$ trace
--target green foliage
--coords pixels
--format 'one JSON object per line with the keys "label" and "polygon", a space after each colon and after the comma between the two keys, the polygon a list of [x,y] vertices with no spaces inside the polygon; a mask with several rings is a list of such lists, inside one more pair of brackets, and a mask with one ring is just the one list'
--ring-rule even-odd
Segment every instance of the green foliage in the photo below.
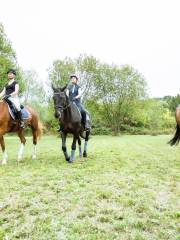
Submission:
{"label": "green foliage", "polygon": [[0,22],[0,90],[2,90],[4,86],[7,82],[7,71],[9,68],[13,68],[16,69],[17,75],[16,74],[16,79],[19,83],[20,87],[20,94],[22,94],[24,90],[25,86],[25,85],[22,78],[22,73],[17,63],[15,51],[13,50],[11,42],[10,42],[5,33],[3,25]]}
{"label": "green foliage", "polygon": [[146,83],[143,77],[136,70],[131,67],[127,65],[121,67],[115,66],[109,66],[104,63],[99,70],[99,76],[98,81],[94,84],[96,84],[96,90],[99,97],[99,101],[103,106],[102,113],[106,121],[108,126],[110,126],[115,132],[119,132],[122,124],[128,124],[130,123],[138,101],[146,96]]}
{"label": "green foliage", "polygon": [[[104,105],[92,102],[88,102],[87,108],[93,113],[93,125],[96,127],[93,131],[94,134],[108,134],[106,133],[112,134],[112,129],[114,131],[113,124],[119,124],[119,131],[134,134],[164,134],[171,133],[174,128],[175,124],[175,119],[174,117],[168,108],[167,104],[163,101],[152,99],[145,99],[134,102],[134,104],[129,106],[129,112],[126,113],[126,117],[119,123],[120,117],[114,120],[118,122],[107,122],[106,118],[104,117],[107,112],[104,109]],[[113,133],[118,134],[117,130]],[[123,110],[125,111],[126,109],[124,106]],[[114,107],[112,103],[112,108]]]}
{"label": "green foliage", "polygon": [[[110,134],[113,132],[117,135],[121,130],[132,134],[165,133],[170,132],[175,125],[174,114],[174,109],[179,103],[179,94],[175,97],[166,97],[163,99],[149,99],[147,95],[147,84],[142,74],[132,67],[128,65],[119,66],[106,64],[101,62],[92,56],[82,55],[75,59],[66,58],[63,60],[56,60],[53,64],[53,68],[49,71],[50,81],[59,86],[62,86],[68,83],[70,73],[75,71],[79,74],[80,78],[78,82],[81,86],[83,95],[82,97],[83,103],[92,116],[93,124],[95,127],[93,130],[93,134]],[[53,122],[49,114],[50,119],[45,119],[48,121]],[[55,127],[54,122],[53,125]]]}
{"label": "green foliage", "polygon": [[69,74],[74,70],[79,73],[80,78],[78,83],[81,85],[83,96],[83,102],[87,107],[89,109],[90,113],[93,112],[92,118],[96,125],[103,125],[99,128],[106,127],[111,128],[115,132],[119,132],[122,123],[130,124],[134,111],[136,105],[139,100],[146,97],[146,83],[142,75],[135,70],[131,66],[125,65],[121,67],[114,65],[109,65],[101,62],[92,56],[81,55],[76,59],[72,60],[70,59],[58,60],[53,63],[53,68],[49,72],[50,81],[58,86],[62,86],[69,81]]}
{"label": "green foliage", "polygon": [[56,120],[54,117],[54,111],[53,113],[54,107],[52,103],[52,100],[50,100],[46,93],[44,83],[39,77],[35,70],[28,70],[23,72],[23,78],[26,84],[26,88],[24,92],[22,97],[22,101],[24,105],[28,105],[34,109],[38,114],[40,119],[43,124],[44,128],[44,132],[51,131],[49,130],[53,131],[54,130],[56,125],[57,125]]}
{"label": "green foliage", "polygon": [[46,104],[46,100],[47,96],[46,96],[44,84],[42,80],[39,77],[36,71],[34,70],[28,70],[23,72],[23,79],[26,84],[26,88],[23,94],[24,103],[27,104],[33,104],[33,103],[37,104],[42,105]]}
{"label": "green foliage", "polygon": [[148,107],[147,111],[148,121],[148,125],[150,129],[155,131],[160,129],[172,127],[173,122],[174,118],[171,115],[167,107],[166,108],[163,101],[161,101],[152,99],[148,101],[149,106]]}
{"label": "green foliage", "polygon": [[71,58],[66,58],[63,60],[57,60],[53,62],[53,66],[52,69],[49,69],[49,78],[51,82],[52,83],[57,86],[62,87],[69,83],[69,77],[71,73],[75,71],[75,66],[73,60],[69,59]]}
{"label": "green foliage", "polygon": [[180,105],[180,94],[177,94],[177,96],[166,96],[163,98],[167,103],[170,110],[170,111],[174,113],[176,109],[177,106]]}
{"label": "green foliage", "polygon": [[95,79],[96,75],[98,62],[93,56],[81,55],[78,58],[74,59],[66,58],[63,60],[57,60],[53,62],[53,66],[49,71],[49,78],[50,82],[54,84],[55,86],[62,87],[69,83],[70,82],[70,78],[69,77],[71,73],[75,72],[79,73],[80,77],[78,84],[80,84],[83,96],[83,101],[91,97],[94,92],[93,91],[93,83]]}
{"label": "green foliage", "polygon": [[[59,87],[62,87],[69,83],[69,77],[72,72],[77,72],[80,77],[78,82],[81,86],[82,92],[82,101],[85,106],[92,116],[93,124],[94,125],[93,134],[118,134],[121,130],[133,134],[154,133],[166,133],[174,128],[175,124],[174,113],[176,108],[180,103],[180,95],[174,96],[166,96],[162,99],[147,99],[147,85],[143,75],[131,66],[127,65],[118,66],[113,64],[112,65],[101,62],[93,56],[89,56],[84,54],[75,59],[67,58],[54,61],[52,68],[49,69],[49,82]],[[6,35],[2,24],[0,22],[0,91],[7,82],[7,75],[6,73],[8,68],[15,68],[17,72],[16,80],[20,83],[20,93],[25,104],[31,105],[38,113],[47,131],[55,131],[58,125],[58,121],[54,116],[54,108],[51,96],[48,96],[47,91],[48,87],[40,80],[36,72],[32,70],[22,72],[17,63],[16,54],[12,47],[12,44]]]}
{"label": "green foliage", "polygon": [[90,134],[95,135],[112,135],[113,133],[111,128],[105,127],[101,125],[95,125],[93,129],[92,127],[92,133]]}
{"label": "green foliage", "polygon": [[79,58],[75,59],[75,63],[77,67],[77,71],[78,71],[80,75],[79,84],[80,84],[83,97],[82,101],[84,102],[82,103],[86,103],[87,100],[93,101],[93,100],[98,98],[98,94],[96,93],[95,86],[94,84],[98,77],[98,69],[100,65],[100,63],[95,57],[91,56],[84,55],[80,55]]}
{"label": "green foliage", "polygon": [[59,125],[58,120],[55,118],[54,113],[54,104],[51,99],[48,104],[48,106],[44,106],[41,112],[41,117],[43,124],[44,122],[45,131],[47,131],[48,133],[49,130],[54,133],[58,127]]}

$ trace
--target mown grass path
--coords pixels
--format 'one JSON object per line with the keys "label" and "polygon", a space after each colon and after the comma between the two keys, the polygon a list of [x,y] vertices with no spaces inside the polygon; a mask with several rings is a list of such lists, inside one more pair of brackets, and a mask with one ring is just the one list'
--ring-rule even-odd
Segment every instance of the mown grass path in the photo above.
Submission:
{"label": "mown grass path", "polygon": [[[180,187],[179,177],[180,147],[170,147],[166,143],[172,136],[122,136],[118,137],[104,136],[94,136],[90,139],[88,151],[89,156],[87,160],[79,159],[77,152],[74,164],[66,164],[60,148],[60,139],[55,136],[43,136],[39,143],[37,153],[38,157],[35,161],[30,159],[32,143],[31,138],[27,138],[25,156],[23,162],[17,165],[16,160],[19,142],[17,137],[5,137],[9,160],[7,166],[0,166],[0,239],[12,240],[17,239],[40,240],[122,240],[141,240],[145,239],[160,240],[175,240],[180,239],[178,235],[180,215],[179,207]],[[68,145],[72,144],[70,139],[68,139]]]}

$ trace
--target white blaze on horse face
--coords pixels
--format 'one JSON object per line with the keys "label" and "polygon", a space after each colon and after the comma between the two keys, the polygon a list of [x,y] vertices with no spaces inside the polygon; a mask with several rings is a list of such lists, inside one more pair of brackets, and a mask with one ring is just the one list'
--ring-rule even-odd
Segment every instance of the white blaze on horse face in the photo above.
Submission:
{"label": "white blaze on horse face", "polygon": [[18,161],[21,161],[23,157],[24,148],[24,144],[22,142],[18,153]]}
{"label": "white blaze on horse face", "polygon": [[33,146],[32,159],[36,159],[36,145]]}
{"label": "white blaze on horse face", "polygon": [[2,165],[8,164],[7,163],[8,156],[6,152],[6,151],[3,152],[3,156]]}

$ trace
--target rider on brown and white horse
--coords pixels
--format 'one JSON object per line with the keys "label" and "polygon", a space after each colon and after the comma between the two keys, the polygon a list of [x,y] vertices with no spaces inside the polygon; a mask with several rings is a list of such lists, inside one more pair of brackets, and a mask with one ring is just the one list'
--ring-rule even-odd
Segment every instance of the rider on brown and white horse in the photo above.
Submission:
{"label": "rider on brown and white horse", "polygon": [[8,83],[5,86],[0,94],[0,98],[4,97],[4,99],[8,102],[14,103],[12,104],[14,105],[17,115],[17,116],[20,122],[20,128],[24,128],[24,123],[23,121],[21,112],[20,103],[18,95],[19,91],[19,85],[17,81],[16,82],[14,78],[16,75],[16,71],[13,69],[9,69],[7,72]]}

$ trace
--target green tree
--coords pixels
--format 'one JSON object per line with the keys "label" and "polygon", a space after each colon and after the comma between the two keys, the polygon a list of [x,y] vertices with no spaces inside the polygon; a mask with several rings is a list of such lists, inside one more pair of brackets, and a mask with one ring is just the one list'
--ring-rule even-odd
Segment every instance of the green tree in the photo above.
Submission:
{"label": "green tree", "polygon": [[26,104],[30,104],[32,105],[33,103],[41,105],[44,105],[46,101],[46,98],[45,87],[42,80],[39,77],[36,71],[34,70],[28,70],[23,72],[23,78],[26,83],[26,87],[24,93],[23,92],[24,103]]}
{"label": "green tree", "polygon": [[17,63],[16,54],[12,47],[12,45],[10,41],[7,37],[4,30],[2,23],[0,23],[0,90],[2,90],[3,86],[6,84],[7,80],[7,76],[6,71],[7,73],[8,68],[15,68],[17,73],[16,78],[20,85],[20,92],[21,94],[24,90],[24,83],[22,77],[22,73]]}
{"label": "green tree", "polygon": [[98,69],[100,65],[100,63],[95,57],[86,55],[84,54],[85,55],[80,55],[76,60],[75,58],[75,63],[77,71],[78,72],[80,76],[79,83],[81,87],[82,95],[82,99],[83,103],[86,103],[87,99],[88,100],[92,101],[95,97],[96,96],[95,91],[95,86],[94,84],[98,75]]}
{"label": "green tree", "polygon": [[174,113],[177,107],[180,103],[180,94],[175,95],[177,96],[166,96],[162,99],[165,100],[168,104],[168,108],[169,106],[170,111]]}
{"label": "green tree", "polygon": [[165,104],[163,100],[151,99],[147,100],[148,106],[146,110],[146,114],[148,118],[148,128],[152,131],[150,132],[155,133],[159,131],[164,131],[170,129],[168,128],[172,128],[175,122],[174,118],[171,114],[168,108],[167,104]]}
{"label": "green tree", "polygon": [[126,65],[121,67],[117,66],[111,66],[103,63],[99,69],[99,75],[95,83],[96,87],[96,91],[99,98],[99,102],[101,102],[103,106],[103,113],[102,113],[106,120],[108,125],[112,127],[115,132],[118,132],[123,124],[131,125],[133,117],[133,115],[136,110],[137,102],[142,99],[146,97],[146,83],[142,75],[136,70],[130,66]]}
{"label": "green tree", "polygon": [[57,86],[62,87],[69,83],[69,77],[71,73],[75,71],[75,66],[74,61],[69,58],[65,58],[64,60],[57,60],[53,62],[53,67],[49,69],[49,76],[50,82]]}
{"label": "green tree", "polygon": [[[136,110],[137,102],[142,99],[146,97],[146,83],[142,75],[136,70],[130,66],[126,65],[121,67],[115,65],[111,65],[102,63],[94,57],[85,55],[81,55],[77,58],[72,60],[72,59],[67,58],[63,60],[56,60],[53,64],[53,68],[49,72],[49,78],[51,82],[59,86],[63,86],[69,79],[70,72],[77,71],[80,77],[79,82],[81,86],[83,95],[82,97],[85,105],[87,105],[89,109],[94,109],[95,106],[100,106],[95,109],[98,110],[98,114],[96,114],[96,119],[98,123],[101,119],[103,123],[107,126],[112,128],[116,132],[118,132],[123,124],[130,125],[134,124],[137,122],[133,114]],[[93,104],[94,106],[90,106]]]}
{"label": "green tree", "polygon": [[85,101],[92,96],[94,87],[93,83],[96,77],[97,73],[98,60],[92,56],[82,55],[81,54],[78,58],[74,59],[66,58],[62,60],[57,60],[53,62],[53,67],[49,69],[49,76],[50,82],[57,86],[61,87],[69,83],[69,78],[70,74],[74,72],[78,73],[79,77],[79,79],[78,83],[80,84],[82,91],[82,99],[85,103]]}

